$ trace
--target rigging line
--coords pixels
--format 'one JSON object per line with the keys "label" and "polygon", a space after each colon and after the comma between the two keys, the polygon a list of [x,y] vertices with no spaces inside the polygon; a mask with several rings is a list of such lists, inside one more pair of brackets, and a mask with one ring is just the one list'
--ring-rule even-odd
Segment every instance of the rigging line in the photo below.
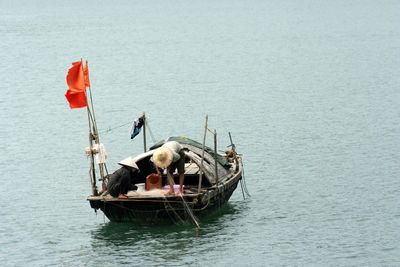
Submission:
{"label": "rigging line", "polygon": [[198,228],[200,228],[200,225],[197,219],[194,215],[192,211],[184,199],[182,194],[179,194],[179,195],[181,198],[184,206],[187,212],[197,227]]}
{"label": "rigging line", "polygon": [[201,211],[206,209],[210,203],[210,199],[212,198],[208,197],[207,198],[208,200],[206,205],[204,207],[196,209],[191,209],[197,211]]}
{"label": "rigging line", "polygon": [[132,123],[133,122],[129,122],[122,124],[123,125],[116,126],[112,128],[110,127],[107,129],[100,132],[102,134],[108,133],[118,128],[120,128],[127,125]]}
{"label": "rigging line", "polygon": [[[176,219],[177,217],[182,225],[184,222],[184,218],[183,220],[176,211],[174,207],[172,207],[172,205],[168,202],[163,202],[165,203],[164,205],[169,216],[170,216],[171,220],[173,220],[173,219],[169,213],[169,210],[172,210],[176,217]],[[166,207],[167,203],[169,207],[168,208]],[[175,224],[178,224],[176,223],[178,222],[174,221]],[[164,198],[165,199],[166,199],[165,195]]]}
{"label": "rigging line", "polygon": [[164,208],[166,212],[169,217],[169,218],[175,225],[179,225],[178,221],[176,220],[175,220],[174,216],[171,215],[169,211],[170,209],[167,207],[165,201],[164,203]]}
{"label": "rigging line", "polygon": [[[92,189],[94,189],[97,191],[96,180],[96,175],[95,177],[96,169],[94,163],[94,159],[92,158],[90,158],[89,168],[89,172],[90,180],[92,185]],[[91,157],[88,154],[87,158]],[[93,185],[95,185],[94,188],[93,187]]]}
{"label": "rigging line", "polygon": [[171,220],[175,225],[177,225],[176,221],[175,221],[171,215],[170,215],[167,207],[165,201],[164,203],[164,208],[167,214]]}
{"label": "rigging line", "polygon": [[214,128],[214,130],[209,128],[206,129],[212,134],[215,135],[216,131]]}
{"label": "rigging line", "polygon": [[244,191],[242,179],[240,181],[241,189],[244,201],[246,199]]}
{"label": "rigging line", "polygon": [[[103,221],[105,224],[105,214],[103,211]],[[105,208],[105,203],[103,200],[103,208],[104,212],[105,210],[106,206]],[[103,198],[104,200],[104,197]]]}
{"label": "rigging line", "polygon": [[93,184],[93,180],[92,171],[93,170],[91,165],[90,163],[89,174],[91,184]]}
{"label": "rigging line", "polygon": [[105,170],[107,175],[107,178],[110,178],[108,177],[109,175],[109,174],[106,164],[104,163]]}
{"label": "rigging line", "polygon": [[250,198],[251,196],[247,188],[247,185],[245,180],[243,176],[243,178],[244,186],[246,194],[247,194]]}
{"label": "rigging line", "polygon": [[[164,204],[165,209],[167,213],[170,218],[174,223],[174,224],[178,225],[178,224],[171,215],[170,216],[169,210],[172,210],[176,217],[177,218],[178,218],[183,225],[184,221],[175,210],[169,202],[170,201],[165,201]],[[166,200],[167,200],[165,196],[162,197]],[[167,203],[168,205],[170,207],[167,207]]]}
{"label": "rigging line", "polygon": [[244,186],[245,191],[249,198],[250,196],[251,198],[251,196],[247,188],[246,182],[245,180],[245,176],[243,163],[241,160],[242,172],[242,178]]}

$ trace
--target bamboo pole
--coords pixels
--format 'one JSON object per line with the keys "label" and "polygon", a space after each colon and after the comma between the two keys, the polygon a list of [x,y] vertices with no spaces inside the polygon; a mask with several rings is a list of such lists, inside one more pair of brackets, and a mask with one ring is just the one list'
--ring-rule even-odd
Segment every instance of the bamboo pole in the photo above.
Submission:
{"label": "bamboo pole", "polygon": [[[91,90],[91,88],[89,85],[90,107],[89,104],[89,100],[87,92],[87,90],[85,90],[85,95],[87,104],[87,108],[89,124],[89,132],[90,152],[91,156],[92,180],[92,191],[94,195],[98,195],[96,183],[96,179],[95,162],[93,152],[93,139],[97,145],[100,146],[100,142],[98,133],[97,124],[94,112],[94,108]],[[100,175],[102,183],[102,187],[105,188],[105,182],[104,173],[105,163],[99,163],[99,167]],[[81,60],[81,65],[83,74],[84,73],[83,62],[82,58]],[[88,69],[88,62],[86,59],[86,66]],[[85,86],[86,88],[86,83]]]}
{"label": "bamboo pole", "polygon": [[215,171],[216,183],[218,187],[218,164],[217,157],[218,153],[217,148],[217,132],[215,128],[214,131],[214,142],[215,158]]}
{"label": "bamboo pole", "polygon": [[143,120],[143,136],[144,148],[144,152],[148,151],[147,150],[146,139],[146,119],[145,112],[142,113],[143,118],[144,122]]}
{"label": "bamboo pole", "polygon": [[203,142],[202,147],[202,154],[201,161],[200,165],[201,165],[199,169],[200,169],[199,177],[198,192],[199,194],[201,190],[202,179],[203,173],[202,169],[203,167],[204,154],[205,146],[206,137],[208,126],[208,115],[206,115],[205,125],[204,130]]}
{"label": "bamboo pole", "polygon": [[232,139],[231,132],[228,132],[231,144],[232,145],[230,145],[232,149],[236,154],[236,148],[234,144]]}
{"label": "bamboo pole", "polygon": [[[98,133],[97,122],[95,116],[94,107],[93,102],[91,88],[89,84],[89,86],[90,100],[91,108],[93,119],[93,130],[96,144],[97,144],[100,146],[99,134]],[[100,175],[102,181],[102,185],[104,188],[105,184],[104,179],[105,181],[104,174],[104,167],[105,163],[99,163],[99,167]],[[87,70],[88,72],[88,62],[86,59],[86,64]]]}
{"label": "bamboo pole", "polygon": [[[96,174],[95,170],[94,157],[92,152],[93,144],[93,140],[92,125],[93,119],[90,110],[89,105],[86,105],[88,118],[89,138],[90,157],[91,175],[90,174],[92,189],[92,193],[95,197],[96,196],[98,195],[96,183]],[[88,98],[86,90],[83,92],[85,93],[86,103],[88,103]],[[83,65],[83,61],[81,57],[81,64],[82,72],[84,73]]]}
{"label": "bamboo pole", "polygon": [[[99,137],[97,133],[98,132],[96,119],[95,117],[95,113],[93,103],[91,88],[90,84],[89,86],[90,102],[92,114],[93,124],[95,134],[96,132],[95,139],[96,137],[96,142],[99,143]],[[86,63],[87,69],[88,71],[88,62],[86,59]],[[82,65],[82,71],[83,69],[83,63]]]}
{"label": "bamboo pole", "polygon": [[[92,94],[92,89],[90,86],[90,81],[89,83],[90,103],[92,110],[93,118],[94,124],[93,122],[93,127],[94,135],[96,142],[99,146],[100,148],[100,138],[97,126],[96,115],[95,117],[94,108]],[[105,162],[103,163],[99,163],[100,176],[101,178],[102,184],[102,188],[105,189],[106,187],[105,180],[104,169],[108,174],[107,168]],[[86,61],[86,65],[88,73],[88,77],[89,75],[89,64],[87,60]]]}
{"label": "bamboo pole", "polygon": [[91,132],[89,132],[89,137],[90,151],[91,163],[90,161],[92,175],[91,175],[92,193],[95,196],[99,195],[98,194],[96,183],[96,173],[95,168],[94,157],[92,152],[93,144],[93,136]]}
{"label": "bamboo pole", "polygon": [[[93,141],[94,137],[92,133],[91,116],[89,107],[87,106],[88,119],[89,135],[89,139],[90,159],[90,163],[92,175],[91,176],[92,194],[95,196],[99,195],[98,194],[96,184],[96,176],[94,160],[94,156],[92,152],[93,148]],[[86,102],[87,100],[86,90],[85,92]]]}

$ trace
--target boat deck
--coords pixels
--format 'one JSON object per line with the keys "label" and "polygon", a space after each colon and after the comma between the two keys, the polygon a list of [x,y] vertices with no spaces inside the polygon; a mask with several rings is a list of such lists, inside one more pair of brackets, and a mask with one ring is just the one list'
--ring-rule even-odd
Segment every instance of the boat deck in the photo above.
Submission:
{"label": "boat deck", "polygon": [[[129,201],[139,199],[174,199],[182,197],[179,193],[172,195],[168,195],[169,189],[152,189],[154,190],[140,192],[136,191],[130,191],[125,195],[129,198],[115,198],[108,194],[104,195],[96,196],[89,196],[86,200],[90,200],[113,201]],[[193,188],[185,189],[185,190],[182,196],[185,197],[194,198],[199,196],[206,192],[207,190],[202,189],[200,194]]]}

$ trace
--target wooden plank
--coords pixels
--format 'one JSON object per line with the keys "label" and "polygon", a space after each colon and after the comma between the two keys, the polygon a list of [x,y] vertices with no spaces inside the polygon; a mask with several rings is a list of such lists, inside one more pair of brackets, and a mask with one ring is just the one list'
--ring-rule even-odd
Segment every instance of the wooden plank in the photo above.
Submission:
{"label": "wooden plank", "polygon": [[206,177],[210,183],[210,184],[214,184],[216,183],[214,173],[213,175],[213,170],[210,165],[206,162],[203,162],[203,166],[200,166],[201,162],[201,158],[198,155],[191,151],[187,152],[185,152],[188,157],[195,163],[202,168],[204,173],[206,176]]}
{"label": "wooden plank", "polygon": [[[215,160],[210,154],[206,153],[204,153],[204,159],[207,161],[203,163],[206,164],[208,164],[210,167],[212,175],[215,176]],[[225,180],[230,176],[228,171],[220,165],[218,163],[218,172],[219,180],[221,181]],[[202,149],[198,148],[197,147],[185,144],[182,144],[183,147],[188,149],[197,155],[198,155],[199,159],[201,160]],[[196,163],[199,165],[200,165],[200,163]]]}
{"label": "wooden plank", "polygon": [[[194,146],[185,144],[181,144],[184,148],[187,148],[191,151],[198,155],[201,160],[202,151],[203,150]],[[214,162],[214,158],[209,154],[206,151],[204,154],[204,158],[208,163],[212,163]]]}

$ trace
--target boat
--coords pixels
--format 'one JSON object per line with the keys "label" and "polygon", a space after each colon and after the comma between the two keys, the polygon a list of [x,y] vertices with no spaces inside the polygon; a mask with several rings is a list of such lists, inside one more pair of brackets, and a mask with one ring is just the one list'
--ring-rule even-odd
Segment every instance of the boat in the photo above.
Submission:
{"label": "boat", "polygon": [[[136,222],[155,223],[173,222],[177,223],[191,221],[199,228],[199,217],[207,216],[221,209],[227,202],[241,181],[243,197],[246,190],[244,181],[242,156],[237,151],[229,131],[230,149],[224,153],[219,153],[217,147],[217,131],[208,129],[208,115],[206,119],[202,144],[184,136],[170,137],[157,143],[147,149],[146,129],[147,121],[145,113],[132,124],[132,139],[142,131],[143,133],[144,152],[131,158],[139,170],[136,179],[137,183],[136,190],[129,191],[121,197],[114,197],[109,194],[107,187],[111,176],[108,172],[106,164],[106,153],[104,145],[100,141],[95,115],[89,78],[88,61],[85,66],[82,60],[71,64],[74,66],[69,69],[67,76],[67,83],[69,87],[65,95],[71,108],[86,108],[88,114],[89,134],[89,146],[86,150],[90,163],[90,177],[92,192],[87,198],[91,207],[96,211],[101,210],[110,221],[115,222],[132,221]],[[151,159],[155,150],[168,141],[174,141],[179,143],[183,148],[185,154],[184,189],[174,194],[167,194],[169,187],[165,188],[167,178],[166,171],[156,167]],[[214,137],[214,149],[205,146],[206,136],[210,131]],[[175,185],[179,178],[175,173],[174,178]],[[101,190],[97,184],[97,181],[101,181]]]}
{"label": "boat", "polygon": [[[166,195],[167,189],[143,191],[129,191],[126,198],[117,198],[113,197],[106,191],[98,196],[91,195],[87,198],[92,208],[96,210],[101,210],[109,220],[118,222],[127,221],[146,222],[153,223],[197,221],[196,217],[203,217],[209,215],[222,208],[232,195],[242,177],[243,168],[242,157],[233,150],[228,150],[224,155],[216,153],[210,147],[203,147],[200,143],[186,137],[171,137],[166,140],[158,143],[150,148],[150,150],[135,157],[133,159],[139,168],[141,183],[146,183],[146,177],[154,172],[153,162],[150,159],[156,149],[162,145],[165,141],[175,141],[181,144],[184,149],[186,155],[184,189],[183,194]],[[165,172],[162,175],[163,184],[166,184],[167,176]],[[175,173],[174,178],[176,184],[178,180],[179,176]]]}

